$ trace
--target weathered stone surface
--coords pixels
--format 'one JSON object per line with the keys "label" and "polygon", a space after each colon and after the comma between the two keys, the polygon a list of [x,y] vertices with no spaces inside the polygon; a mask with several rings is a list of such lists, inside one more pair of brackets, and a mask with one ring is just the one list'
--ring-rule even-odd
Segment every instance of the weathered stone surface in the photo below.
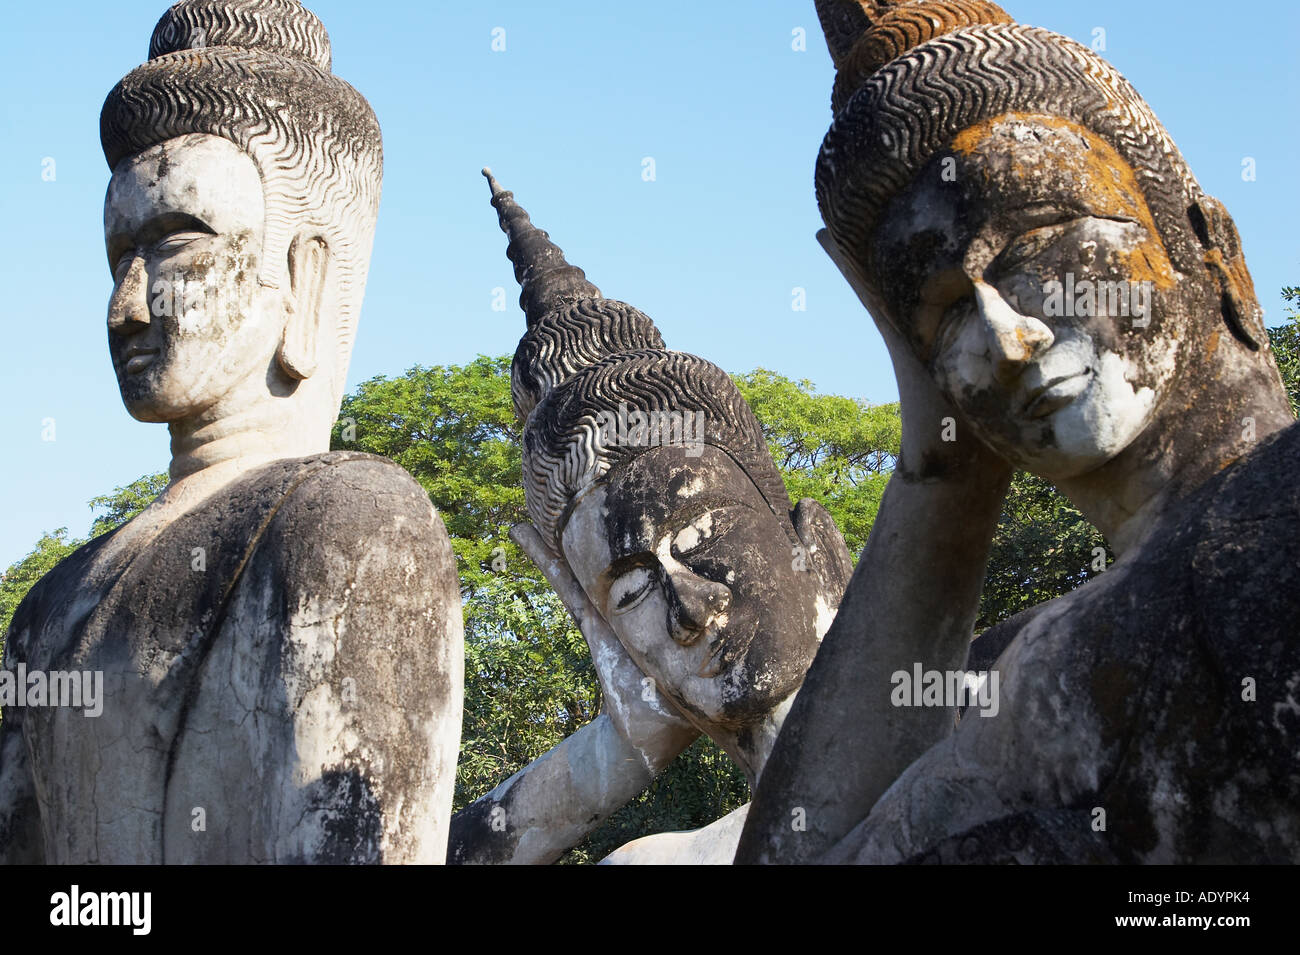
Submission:
{"label": "weathered stone surface", "polygon": [[[749,817],[737,861],[1101,861],[1148,862],[1295,861],[1300,855],[1294,702],[1300,674],[1297,646],[1297,432],[1267,340],[1235,227],[1223,206],[1203,193],[1159,121],[1129,84],[1093,52],[1055,33],[1013,24],[991,3],[853,3],[819,0],[835,60],[853,89],[836,93],[837,115],[819,156],[816,183],[832,254],[871,312],[893,353],[903,398],[905,466],[892,484],[850,590],[782,733]],[[1002,705],[993,719],[967,715],[954,732],[943,706],[887,711],[887,669],[909,659],[938,670],[962,665],[967,649],[952,622],[972,613],[988,548],[954,505],[962,483],[975,490],[969,509],[983,523],[1001,492],[989,475],[1022,467],[1053,481],[1103,531],[1118,558],[1109,571],[1071,594],[1015,617],[979,640],[980,663],[998,653]],[[955,534],[944,560],[966,559],[946,575],[953,601],[903,609],[907,627],[881,628],[862,609],[932,562]],[[782,832],[791,805],[808,807],[808,833]],[[936,443],[946,421],[967,458]],[[920,553],[902,572],[896,557]]]}
{"label": "weathered stone surface", "polygon": [[601,861],[600,865],[731,865],[749,808],[746,804],[707,826],[693,832],[673,832],[656,834],[635,840],[616,850]]}
{"label": "weathered stone surface", "polygon": [[[1294,860],[1300,836],[1300,771],[1294,757],[1300,742],[1300,649],[1292,623],[1300,614],[1300,589],[1293,585],[1300,562],[1300,492],[1293,475],[1300,452],[1300,425],[1291,426],[1207,481],[1152,530],[1149,545],[1122,558],[1100,578],[1070,595],[1008,620],[989,634],[1016,634],[997,664],[1003,675],[1002,710],[994,720],[967,716],[956,733],[912,765],[828,861],[896,862],[999,819],[1056,807],[1074,810],[1074,815],[1041,828],[1058,834],[1060,856],[1083,837],[1123,863],[1250,863]],[[980,851],[967,850],[963,861],[991,861],[1003,850],[985,829]],[[1104,810],[1105,832],[1092,832],[1096,809]]]}
{"label": "weathered stone surface", "polygon": [[[754,782],[848,578],[849,561],[842,538],[824,508],[809,499],[792,508],[757,421],[726,373],[700,358],[666,350],[651,320],[630,306],[606,299],[493,180],[493,203],[506,230],[529,324],[513,363],[516,409],[524,421],[525,496],[534,528],[515,537],[556,587],[587,638],[604,691],[604,714],[457,816],[452,825],[452,861],[552,861],[630,799],[702,731],[719,743]],[[694,839],[676,837],[641,846],[630,858],[695,858]],[[740,823],[735,820],[700,838],[712,858],[731,854]]]}
{"label": "weathered stone surface", "polygon": [[[8,642],[9,668],[21,660],[29,670],[102,670],[106,673],[105,712],[94,720],[66,707],[6,711],[20,721],[45,820],[44,857],[49,862],[341,862],[432,861],[447,812],[437,804],[449,785],[458,736],[438,717],[457,702],[455,644],[430,609],[457,601],[451,543],[422,490],[409,474],[385,459],[348,451],[266,464],[168,525],[140,552],[130,526],[85,545],[33,588],[15,618]],[[204,541],[206,570],[192,571],[194,541]],[[204,809],[205,831],[192,831],[193,809]],[[111,592],[98,603],[68,595]]]}
{"label": "weathered stone surface", "polygon": [[381,181],[382,149],[378,125],[365,99],[329,72],[329,40],[321,23],[293,0],[181,0],[157,24],[149,60],[110,92],[100,121],[103,146],[113,173],[105,205],[105,238],[116,281],[108,313],[109,344],[124,404],[141,421],[167,422],[172,436],[171,482],[158,500],[128,524],[83,546],[36,585],[15,613],[6,648],[7,670],[102,673],[103,712],[91,718],[65,706],[7,706],[0,730],[0,857],[14,862],[440,862],[444,859],[460,727],[463,661],[459,591],[449,538],[423,490],[405,471],[382,458],[328,450],[364,289]]}
{"label": "weathered stone surface", "polygon": [[1113,864],[1119,861],[1107,850],[1100,835],[1091,831],[1091,814],[1084,811],[1044,810],[1004,817],[975,827],[967,832],[947,839],[922,854],[906,860],[909,865],[961,864],[970,865],[1044,865]]}

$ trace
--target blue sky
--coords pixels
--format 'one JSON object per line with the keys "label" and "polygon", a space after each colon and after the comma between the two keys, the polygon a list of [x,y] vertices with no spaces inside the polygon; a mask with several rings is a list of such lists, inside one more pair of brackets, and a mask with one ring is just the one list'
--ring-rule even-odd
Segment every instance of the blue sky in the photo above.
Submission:
{"label": "blue sky", "polygon": [[[608,3],[598,0],[431,2],[308,0],[332,34],[335,71],[369,98],[384,128],[387,173],[372,270],[348,382],[512,351],[524,326],[511,273],[480,169],[486,163],[606,295],[632,302],[656,319],[670,347],[695,352],[736,373],[762,366],[833,392],[884,403],[897,397],[887,356],[869,320],[813,239],[820,224],[812,188],[813,163],[828,122],[832,70],[810,1]],[[88,499],[168,464],[167,428],[133,421],[121,406],[106,348],[105,315],[111,284],[102,242],[102,202],[109,175],[98,144],[98,111],[112,84],[142,60],[164,0],[8,4],[0,47],[4,94],[0,128],[0,194],[6,225],[0,239],[7,307],[1,399],[8,424],[0,483],[0,568],[25,555],[42,532],[65,526],[80,537],[89,527]],[[1300,18],[1293,0],[1260,0],[1232,15],[1218,2],[1005,0],[1013,17],[1090,43],[1102,27],[1108,57],[1152,104],[1207,191],[1222,199],[1236,219],[1269,325],[1282,321],[1281,286],[1300,283],[1296,35]],[[491,309],[496,287],[508,289],[508,310]],[[807,311],[792,311],[793,288],[806,289]],[[795,29],[807,30],[807,51],[792,49]],[[656,181],[641,178],[644,158],[655,159]],[[505,29],[505,52],[491,50],[495,28]],[[1256,181],[1242,180],[1245,157],[1255,159]],[[55,159],[55,181],[41,178],[45,157]],[[48,418],[55,420],[55,441],[41,439]]]}

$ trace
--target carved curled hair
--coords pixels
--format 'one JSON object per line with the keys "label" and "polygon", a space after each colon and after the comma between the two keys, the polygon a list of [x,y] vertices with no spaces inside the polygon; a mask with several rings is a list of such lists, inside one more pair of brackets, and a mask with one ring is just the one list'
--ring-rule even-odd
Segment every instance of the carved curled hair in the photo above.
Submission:
{"label": "carved curled hair", "polygon": [[150,42],[149,60],[175,51],[216,46],[229,46],[259,49],[266,53],[305,60],[328,73],[332,68],[332,54],[328,34],[322,22],[296,0],[183,0],[167,11],[156,26]]}
{"label": "carved curled hair", "polygon": [[[798,543],[791,518],[789,497],[758,422],[728,374],[697,356],[667,350],[654,321],[633,306],[606,298],[531,219],[488,169],[484,169],[502,230],[509,238],[507,253],[521,288],[520,302],[528,324],[512,362],[512,395],[517,415],[524,423],[523,473],[526,502],[533,523],[549,546],[559,552],[563,519],[574,497],[621,463],[658,445],[612,440],[601,419],[625,411],[649,416],[678,415],[684,431],[687,413],[702,424],[701,442],[725,451],[751,479],[793,542]],[[683,443],[697,439],[695,429],[681,435]]]}
{"label": "carved curled hair", "polygon": [[525,421],[540,399],[579,370],[616,353],[641,349],[665,349],[662,337],[651,319],[639,310],[623,302],[602,298],[581,300],[561,306],[535,323],[520,340],[512,364],[512,395],[516,412],[521,421]]}
{"label": "carved curled hair", "polygon": [[[1009,113],[1043,114],[1072,121],[1106,139],[1132,167],[1175,267],[1188,274],[1204,264],[1188,227],[1188,210],[1203,194],[1175,145],[1140,95],[1115,69],[1084,46],[1050,31],[1014,24],[997,23],[963,27],[929,38],[878,67],[845,100],[823,142],[816,169],[816,189],[822,216],[836,242],[859,262],[869,283],[879,288],[876,272],[887,265],[870,260],[874,226],[887,205],[938,152],[950,148],[956,134],[981,122]],[[977,4],[927,1],[905,5],[911,23],[925,22],[927,11],[963,7],[968,15]],[[905,33],[894,29],[905,11],[901,6],[879,21],[901,45]],[[887,43],[866,37],[852,49],[886,51]],[[843,49],[843,35],[833,41]]]}
{"label": "carved curled hair", "polygon": [[545,394],[579,370],[613,354],[647,348],[664,348],[663,340],[651,319],[634,306],[604,297],[582,270],[567,261],[562,250],[550,238],[548,233],[533,224],[527,212],[515,201],[513,193],[502,188],[489,169],[484,169],[501,228],[509,238],[507,255],[514,266],[514,274],[521,287],[520,304],[525,313],[527,329],[518,346],[512,364],[512,396],[517,417],[523,423]]}
{"label": "carved curled hair", "polygon": [[323,24],[296,0],[182,0],[166,11],[153,32],[149,61],[131,72],[109,93],[100,115],[101,142],[109,167],[165,141],[189,134],[209,134],[229,140],[253,158],[262,176],[266,201],[265,245],[260,280],[277,288],[284,284],[289,246],[298,228],[317,228],[328,242],[339,290],[335,388],[342,388],[364,291],[382,184],[382,138],[378,122],[368,102],[348,83],[330,74],[330,43]]}
{"label": "carved curled hair", "polygon": [[571,501],[585,488],[600,480],[609,470],[650,448],[605,440],[609,433],[599,420],[600,413],[617,414],[621,406],[647,414],[691,412],[702,417],[702,442],[726,452],[749,476],[793,542],[797,542],[790,516],[791,501],[755,416],[726,372],[702,358],[682,352],[649,349],[613,355],[585,368],[548,393],[532,413],[524,433],[523,475],[530,518],[548,544],[559,553],[563,519]]}
{"label": "carved curled hair", "polygon": [[882,66],[916,46],[962,27],[1015,22],[1002,8],[989,0],[929,0],[923,3],[875,4],[838,4],[858,8],[860,15],[857,28],[850,22],[841,29],[840,42],[845,44],[839,55],[834,57],[837,73],[832,94],[832,111],[837,114],[867,78]]}

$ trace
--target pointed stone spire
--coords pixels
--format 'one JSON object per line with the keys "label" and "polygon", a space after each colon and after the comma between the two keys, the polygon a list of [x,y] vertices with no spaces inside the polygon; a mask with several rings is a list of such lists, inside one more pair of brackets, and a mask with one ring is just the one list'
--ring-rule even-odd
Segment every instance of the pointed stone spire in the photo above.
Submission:
{"label": "pointed stone spire", "polygon": [[512,192],[503,190],[488,167],[482,171],[491,188],[493,207],[497,210],[501,229],[509,238],[507,256],[513,264],[515,277],[521,287],[520,304],[530,328],[549,313],[566,304],[585,299],[599,299],[603,297],[599,289],[586,280],[585,273],[565,260],[563,251],[550,240],[548,233],[533,225],[526,211],[515,202]]}
{"label": "pointed stone spire", "polygon": [[884,4],[856,2],[852,0],[815,0],[816,9],[834,64],[838,69],[851,51],[855,43],[870,26],[875,8]]}

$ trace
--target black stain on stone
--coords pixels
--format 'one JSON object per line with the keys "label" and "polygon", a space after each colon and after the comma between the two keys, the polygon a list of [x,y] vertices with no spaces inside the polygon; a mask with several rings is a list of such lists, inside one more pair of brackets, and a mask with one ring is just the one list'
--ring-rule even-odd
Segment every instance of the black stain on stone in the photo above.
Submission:
{"label": "black stain on stone", "polygon": [[368,779],[358,769],[325,771],[315,787],[319,790],[323,813],[322,826],[326,839],[312,860],[325,864],[377,864],[383,862],[381,845],[382,815],[380,803]]}

